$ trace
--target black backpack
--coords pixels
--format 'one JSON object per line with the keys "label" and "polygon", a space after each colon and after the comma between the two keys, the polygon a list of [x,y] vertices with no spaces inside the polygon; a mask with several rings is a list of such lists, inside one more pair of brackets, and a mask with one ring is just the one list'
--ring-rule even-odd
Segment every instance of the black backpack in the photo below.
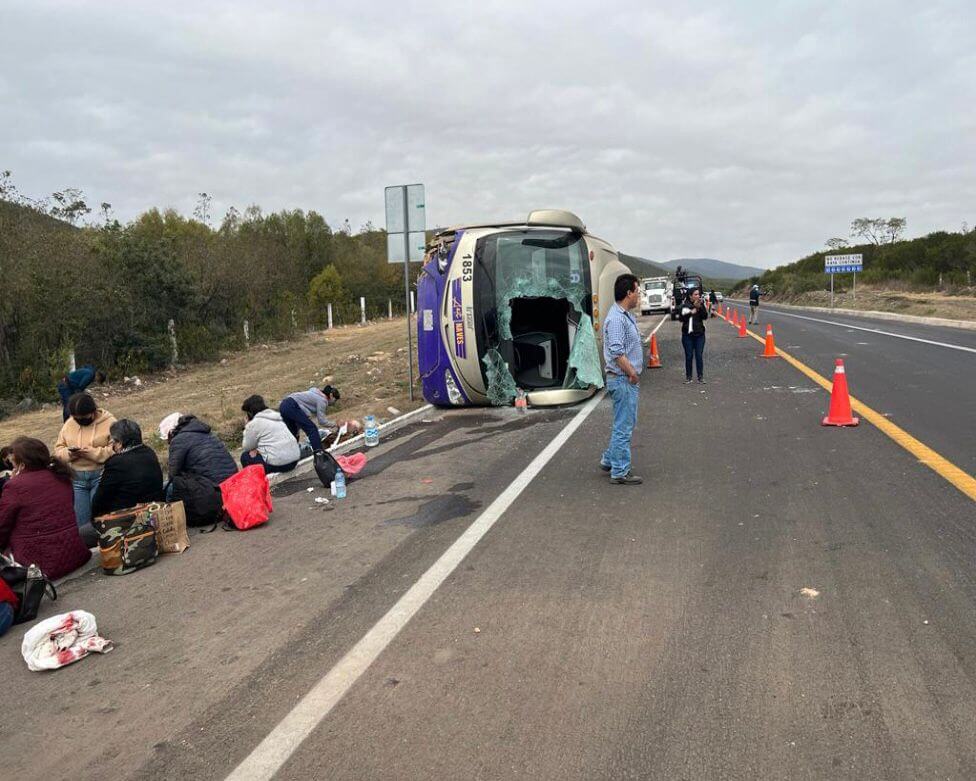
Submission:
{"label": "black backpack", "polygon": [[322,484],[327,488],[331,487],[331,484],[340,468],[339,464],[331,454],[324,450],[316,452],[313,459],[313,463],[315,471]]}
{"label": "black backpack", "polygon": [[188,526],[202,526],[213,525],[221,521],[223,510],[223,501],[221,492],[219,487],[206,477],[191,473],[185,473],[172,478],[173,490],[172,501],[182,501]]}

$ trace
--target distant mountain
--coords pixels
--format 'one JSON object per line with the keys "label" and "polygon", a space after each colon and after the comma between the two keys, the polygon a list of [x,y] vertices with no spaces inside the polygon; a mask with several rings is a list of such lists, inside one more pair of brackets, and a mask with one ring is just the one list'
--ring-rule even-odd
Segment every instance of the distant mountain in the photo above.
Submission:
{"label": "distant mountain", "polygon": [[763,274],[766,270],[761,268],[744,266],[709,258],[679,258],[656,264],[662,266],[672,273],[680,264],[685,270],[696,272],[704,277],[726,280],[742,280]]}
{"label": "distant mountain", "polygon": [[628,255],[624,253],[619,253],[619,257],[622,263],[630,268],[633,273],[639,277],[671,276],[670,270],[661,265],[640,257]]}

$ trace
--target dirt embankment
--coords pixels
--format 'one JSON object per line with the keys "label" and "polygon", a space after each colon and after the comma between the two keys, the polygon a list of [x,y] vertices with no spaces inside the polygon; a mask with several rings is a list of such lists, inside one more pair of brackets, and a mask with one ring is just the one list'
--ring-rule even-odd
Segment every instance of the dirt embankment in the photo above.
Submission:
{"label": "dirt embankment", "polygon": [[[976,320],[976,289],[965,288],[956,293],[934,292],[920,292],[893,290],[889,288],[870,287],[858,285],[855,297],[851,290],[834,293],[834,307],[838,309],[852,309],[868,311],[879,311],[962,320]],[[830,307],[830,291],[812,291],[796,295],[780,296],[774,295],[764,298],[764,302],[823,307]]]}
{"label": "dirt embankment", "polygon": [[[209,423],[220,437],[233,446],[239,445],[243,422],[240,405],[249,394],[262,394],[269,405],[276,407],[281,398],[291,392],[329,383],[339,388],[343,398],[332,411],[337,419],[359,418],[370,412],[382,421],[393,417],[388,406],[405,413],[424,404],[417,382],[414,403],[409,402],[405,323],[403,318],[360,326],[348,326],[311,334],[290,342],[254,345],[248,352],[230,354],[217,362],[140,378],[139,387],[132,382],[90,387],[100,405],[118,418],[129,417],[140,423],[148,442],[159,448],[161,444],[155,434],[160,419],[173,411],[192,413]],[[38,437],[53,446],[61,424],[60,405],[46,405],[43,409],[0,420],[0,444],[7,443],[18,435]]]}

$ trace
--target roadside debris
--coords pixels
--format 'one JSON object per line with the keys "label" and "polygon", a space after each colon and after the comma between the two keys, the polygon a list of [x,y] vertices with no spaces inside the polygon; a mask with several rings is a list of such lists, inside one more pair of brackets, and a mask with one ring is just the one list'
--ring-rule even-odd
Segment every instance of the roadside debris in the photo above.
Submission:
{"label": "roadside debris", "polygon": [[481,632],[481,631],[480,627],[475,627],[473,631],[474,631],[475,634],[480,634]]}
{"label": "roadside debris", "polygon": [[112,642],[98,635],[95,617],[86,611],[79,610],[53,616],[37,624],[25,633],[21,649],[22,655],[30,670],[37,671],[58,669],[81,659],[91,653],[109,653],[113,648]]}
{"label": "roadside debris", "polygon": [[809,587],[805,587],[800,589],[800,594],[808,598],[813,599],[819,596],[821,592],[816,589]]}

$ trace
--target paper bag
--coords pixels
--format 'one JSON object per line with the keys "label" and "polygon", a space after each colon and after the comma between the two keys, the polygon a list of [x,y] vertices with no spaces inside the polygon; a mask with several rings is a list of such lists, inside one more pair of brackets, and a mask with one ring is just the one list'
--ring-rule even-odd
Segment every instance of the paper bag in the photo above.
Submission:
{"label": "paper bag", "polygon": [[176,502],[150,505],[146,510],[153,518],[158,549],[160,553],[183,553],[190,545],[188,536],[185,512],[182,500]]}

